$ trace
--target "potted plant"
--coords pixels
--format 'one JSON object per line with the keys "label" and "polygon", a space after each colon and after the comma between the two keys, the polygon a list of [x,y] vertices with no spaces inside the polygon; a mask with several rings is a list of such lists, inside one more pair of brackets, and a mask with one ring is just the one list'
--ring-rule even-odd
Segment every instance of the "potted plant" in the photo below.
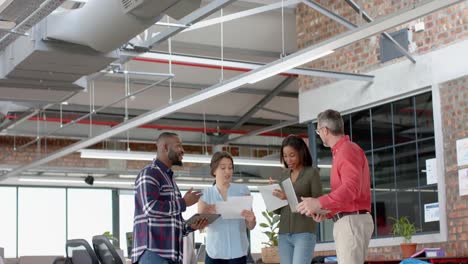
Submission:
{"label": "potted plant", "polygon": [[107,231],[102,234],[104,236],[117,248],[115,244],[119,241],[118,238],[114,237],[110,231]]}
{"label": "potted plant", "polygon": [[417,244],[411,242],[412,236],[416,233],[416,229],[414,224],[410,222],[406,216],[403,216],[398,219],[394,218],[389,218],[394,221],[392,228],[392,234],[394,235],[403,237],[403,241],[400,245],[402,253],[402,257],[405,259],[410,257],[416,252],[416,248]]}
{"label": "potted plant", "polygon": [[263,248],[261,250],[262,259],[263,263],[280,263],[280,260],[278,250],[278,227],[280,219],[280,215],[276,215],[272,212],[268,212],[264,211],[262,214],[268,222],[264,223],[260,223],[260,227],[267,228],[267,231],[261,232],[268,236],[268,242],[261,242],[267,246]]}

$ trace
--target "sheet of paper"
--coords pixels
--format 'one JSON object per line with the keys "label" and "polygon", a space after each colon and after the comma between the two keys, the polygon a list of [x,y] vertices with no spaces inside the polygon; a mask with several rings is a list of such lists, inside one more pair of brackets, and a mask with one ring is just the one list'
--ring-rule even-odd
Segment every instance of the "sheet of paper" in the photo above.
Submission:
{"label": "sheet of paper", "polygon": [[288,202],[291,210],[291,212],[296,212],[296,209],[298,204],[298,200],[296,195],[294,189],[292,182],[290,178],[288,178],[282,182],[283,191],[284,191],[287,197]]}
{"label": "sheet of paper", "polygon": [[459,181],[459,192],[460,196],[468,195],[468,168],[465,168],[458,171]]}
{"label": "sheet of paper", "polygon": [[220,216],[224,219],[241,219],[245,217],[241,216],[241,214],[242,210],[251,210],[252,208],[253,197],[251,196],[236,196],[232,197],[228,197],[228,201],[217,202],[216,205],[216,212],[222,215]]}
{"label": "sheet of paper", "polygon": [[433,184],[437,183],[437,168],[436,159],[434,158],[432,159],[427,159],[426,162],[426,176],[427,184]]}
{"label": "sheet of paper", "polygon": [[428,204],[425,204],[424,206],[425,218],[425,222],[430,222],[439,221],[439,203],[432,203]]}
{"label": "sheet of paper", "polygon": [[277,184],[272,184],[270,185],[258,186],[257,188],[261,194],[266,206],[268,212],[270,212],[282,207],[286,206],[289,202],[286,200],[282,200],[277,197],[273,195],[273,190],[277,189],[281,190],[281,187]]}
{"label": "sheet of paper", "polygon": [[458,166],[463,166],[468,165],[468,138],[463,138],[465,139],[460,139],[456,141],[457,161]]}

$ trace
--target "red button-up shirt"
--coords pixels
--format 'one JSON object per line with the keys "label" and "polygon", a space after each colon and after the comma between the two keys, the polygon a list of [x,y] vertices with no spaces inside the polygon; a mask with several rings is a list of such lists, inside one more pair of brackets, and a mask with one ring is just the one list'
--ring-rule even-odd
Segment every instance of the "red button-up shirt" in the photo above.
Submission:
{"label": "red button-up shirt", "polygon": [[352,212],[360,210],[364,210],[371,211],[370,175],[368,162],[363,150],[356,144],[350,141],[348,136],[343,136],[332,148],[333,159],[331,173],[331,192],[318,198],[323,209],[331,210],[328,216],[330,217],[339,212]]}

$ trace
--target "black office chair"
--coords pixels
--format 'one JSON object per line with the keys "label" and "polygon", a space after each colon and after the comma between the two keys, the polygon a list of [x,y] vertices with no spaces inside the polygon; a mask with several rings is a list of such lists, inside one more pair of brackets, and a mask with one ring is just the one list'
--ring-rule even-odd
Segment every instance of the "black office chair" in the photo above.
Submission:
{"label": "black office chair", "polygon": [[99,261],[95,253],[87,241],[83,239],[73,239],[71,240],[67,240],[66,245],[66,263],[77,264],[99,264]]}
{"label": "black office chair", "polygon": [[94,250],[99,260],[102,264],[123,264],[123,262],[121,258],[110,241],[106,237],[102,235],[97,235],[99,236],[94,236],[92,239]]}

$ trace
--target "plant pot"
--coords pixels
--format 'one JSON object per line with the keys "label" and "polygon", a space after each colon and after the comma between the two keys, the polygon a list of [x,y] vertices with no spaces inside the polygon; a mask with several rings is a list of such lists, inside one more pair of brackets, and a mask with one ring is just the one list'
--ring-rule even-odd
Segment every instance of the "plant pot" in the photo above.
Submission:
{"label": "plant pot", "polygon": [[403,259],[409,258],[410,257],[416,252],[416,248],[417,244],[415,243],[403,243],[401,244],[400,245]]}
{"label": "plant pot", "polygon": [[280,257],[278,251],[278,247],[274,246],[276,247],[265,247],[261,249],[262,262],[265,263],[280,263]]}

